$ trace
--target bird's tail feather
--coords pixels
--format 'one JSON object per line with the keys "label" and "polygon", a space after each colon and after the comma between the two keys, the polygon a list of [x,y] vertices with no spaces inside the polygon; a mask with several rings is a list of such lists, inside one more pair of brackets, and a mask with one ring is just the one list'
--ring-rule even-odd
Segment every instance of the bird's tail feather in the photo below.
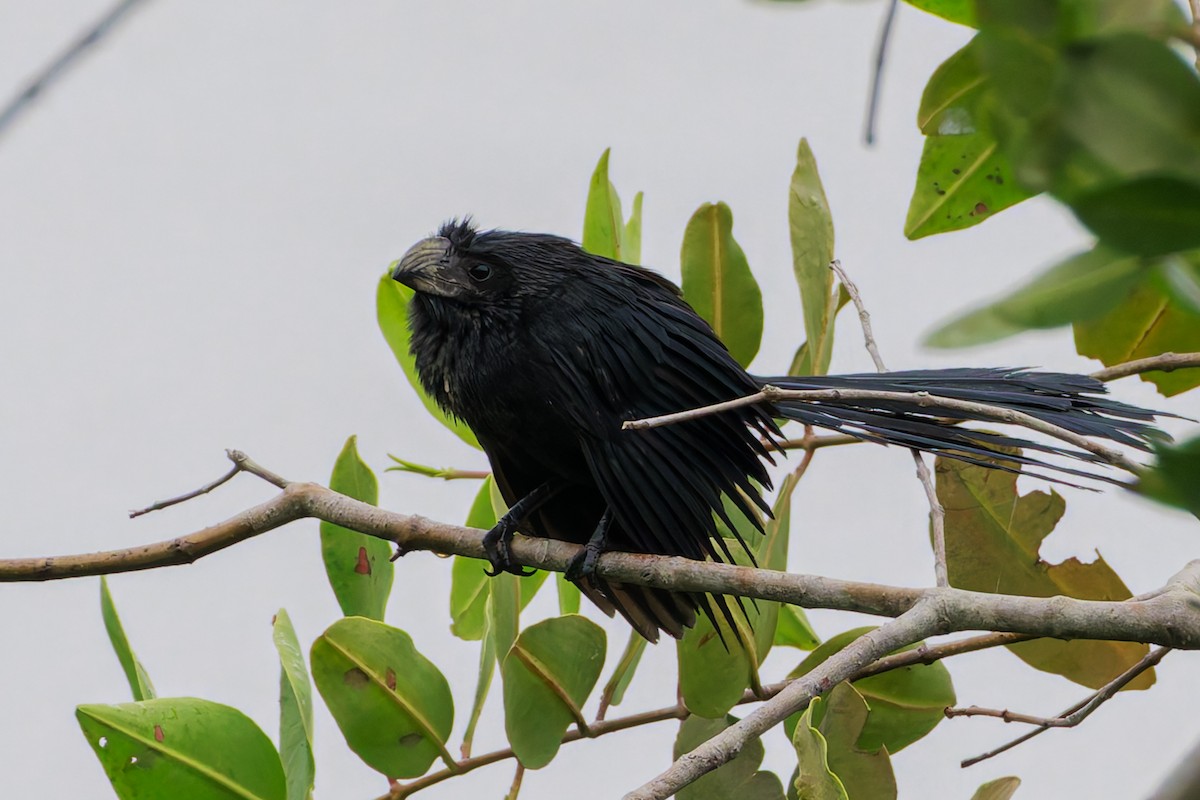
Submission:
{"label": "bird's tail feather", "polygon": [[[829,400],[781,400],[774,403],[778,416],[885,444],[894,444],[990,467],[1025,473],[1029,466],[1121,484],[1117,478],[1044,460],[1029,452],[1061,456],[1093,464],[1103,461],[1095,453],[1058,443],[1050,443],[958,425],[964,421],[997,422],[992,416],[958,408],[939,407],[920,397],[875,399],[854,398],[854,391],[919,393],[1017,411],[1076,434],[1103,439],[1144,451],[1166,435],[1150,423],[1158,413],[1106,398],[1104,384],[1088,376],[986,367],[806,377],[759,377],[761,384],[789,390],[835,390],[846,393]],[[1052,481],[1066,482],[1052,476],[1040,475]],[[1009,464],[995,462],[997,456]]]}

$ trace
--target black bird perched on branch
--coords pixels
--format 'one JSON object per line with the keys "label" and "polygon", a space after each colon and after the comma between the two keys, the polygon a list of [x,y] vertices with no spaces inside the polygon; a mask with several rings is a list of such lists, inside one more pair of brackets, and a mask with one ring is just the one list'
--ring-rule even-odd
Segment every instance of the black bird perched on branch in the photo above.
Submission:
{"label": "black bird perched on branch", "polygon": [[[1093,453],[959,426],[955,421],[995,417],[923,405],[918,397],[879,400],[839,399],[759,403],[646,430],[623,430],[622,423],[752,395],[768,384],[785,389],[860,389],[929,394],[1019,411],[1070,431],[1143,449],[1159,432],[1148,424],[1153,412],[1101,398],[1102,383],[1084,376],[1001,369],[951,369],[821,377],[756,377],[745,372],[672,282],[647,269],[588,254],[570,240],[550,235],[477,230],[468,222],[450,222],[411,248],[396,265],[392,278],[416,290],[410,307],[411,345],[422,384],[444,410],[468,423],[488,456],[498,486],[511,509],[484,539],[493,570],[513,570],[507,545],[515,531],[587,545],[566,574],[604,611],[618,611],[646,638],[655,642],[661,629],[678,638],[695,621],[698,608],[713,617],[709,597],[604,581],[593,573],[598,554],[607,549],[730,561],[732,557],[718,532],[717,519],[737,531],[721,499],[726,497],[759,528],[759,511],[771,513],[757,487],[772,485],[763,461],[772,459],[767,444],[780,436],[777,417],[990,466],[998,447],[1017,447],[1095,462]],[[1036,465],[1075,475],[1091,473],[1046,462],[1035,456],[1004,454],[1013,471]],[[720,614],[731,618],[723,598],[716,598]]]}

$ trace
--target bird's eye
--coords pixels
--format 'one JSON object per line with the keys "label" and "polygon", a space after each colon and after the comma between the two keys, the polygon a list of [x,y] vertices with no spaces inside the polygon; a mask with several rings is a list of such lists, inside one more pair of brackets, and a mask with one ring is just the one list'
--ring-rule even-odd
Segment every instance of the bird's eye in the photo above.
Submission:
{"label": "bird's eye", "polygon": [[477,282],[483,282],[489,279],[492,275],[493,270],[487,263],[477,263],[468,268],[467,272],[471,279]]}

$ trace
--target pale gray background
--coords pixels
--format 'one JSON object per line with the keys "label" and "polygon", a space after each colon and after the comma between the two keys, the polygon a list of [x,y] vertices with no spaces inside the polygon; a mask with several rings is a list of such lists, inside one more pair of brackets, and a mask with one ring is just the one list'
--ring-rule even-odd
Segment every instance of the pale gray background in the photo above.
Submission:
{"label": "pale gray background", "polygon": [[[960,354],[923,351],[918,341],[935,322],[1085,245],[1087,235],[1053,202],[1033,200],[969,231],[910,243],[900,233],[921,144],[913,120],[924,79],[970,32],[903,6],[885,85],[878,148],[865,150],[859,137],[880,3],[616,2],[160,2],[149,5],[0,140],[0,349],[3,557],[68,553],[155,541],[213,523],[272,493],[252,478],[180,508],[129,522],[125,510],[196,486],[225,470],[222,448],[237,446],[288,477],[324,480],[347,434],[358,433],[364,458],[381,470],[387,452],[432,464],[482,468],[484,460],[426,417],[379,335],[374,318],[374,283],[386,264],[449,215],[473,212],[483,224],[579,235],[588,177],[603,147],[613,146],[612,176],[626,200],[645,189],[645,261],[677,277],[679,239],[688,216],[701,202],[722,199],[736,212],[735,232],[764,288],[768,339],[756,365],[764,372],[782,370],[803,333],[790,266],[786,217],[787,185],[799,136],[810,137],[835,214],[840,259],[863,289],[885,357],[894,368],[971,363],[1091,370],[1062,330]],[[130,636],[162,695],[196,695],[240,707],[275,738],[278,668],[268,625],[276,608],[287,606],[305,643],[338,616],[322,571],[314,523],[302,523],[184,567],[114,578],[112,586]],[[7,797],[110,797],[108,786],[71,713],[78,702],[124,702],[129,693],[99,623],[96,579],[0,587],[0,793]],[[967,798],[981,781],[1009,773],[1024,777],[1020,798],[1142,797],[1200,734],[1194,655],[1168,657],[1153,691],[1119,696],[1077,731],[1053,731],[1007,755],[964,772],[956,764],[1021,732],[994,720],[954,720],[894,760],[903,796]],[[859,446],[821,453],[794,499],[792,569],[912,586],[932,581],[924,499],[906,452]],[[1068,514],[1046,546],[1052,559],[1101,551],[1137,593],[1157,587],[1197,550],[1197,522],[1114,491],[1094,495],[1068,490]],[[675,726],[666,723],[567,747],[551,766],[527,776],[522,798],[615,797],[666,767]],[[409,631],[456,687],[460,732],[473,685],[477,649],[448,635],[448,563],[419,553],[400,561],[388,621]],[[108,6],[97,0],[0,1],[0,93],[7,94]],[[959,701],[1051,714],[1086,692],[997,651],[953,660]],[[387,787],[348,751],[328,714],[317,712],[318,796],[372,798]],[[381,502],[391,508],[459,522],[475,486],[381,473]],[[652,648],[620,712],[663,706],[673,698],[673,647]],[[512,763],[487,768],[429,791],[427,797],[501,797]],[[1166,402],[1134,378],[1115,386],[1121,398],[1200,417],[1200,394]],[[852,315],[840,324],[834,369],[871,369]],[[787,777],[794,762],[780,733],[769,735],[767,765]],[[490,704],[476,752],[502,743],[500,707]],[[862,622],[841,614],[812,614],[824,636]],[[777,678],[799,658],[784,650],[767,667]],[[624,645],[625,626],[611,624],[610,658]],[[550,609],[548,591],[531,614]]]}

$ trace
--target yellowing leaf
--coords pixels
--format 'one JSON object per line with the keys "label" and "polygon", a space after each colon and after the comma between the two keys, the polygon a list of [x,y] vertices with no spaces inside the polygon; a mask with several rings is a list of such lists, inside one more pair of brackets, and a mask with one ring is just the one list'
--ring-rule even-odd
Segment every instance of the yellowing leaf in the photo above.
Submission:
{"label": "yellowing leaf", "polygon": [[[935,465],[937,494],[945,510],[947,565],[951,585],[967,590],[1038,597],[1061,595],[1090,600],[1125,600],[1132,594],[1100,555],[1090,564],[1071,558],[1054,565],[1039,558],[1039,547],[1064,513],[1066,503],[1054,490],[1017,495],[1015,474],[939,458]],[[1060,675],[1091,688],[1099,688],[1135,664],[1149,651],[1147,645],[1127,642],[1036,640],[1008,646],[1014,653],[1035,668]],[[1143,690],[1154,683],[1154,672],[1147,670],[1126,688]]]}

